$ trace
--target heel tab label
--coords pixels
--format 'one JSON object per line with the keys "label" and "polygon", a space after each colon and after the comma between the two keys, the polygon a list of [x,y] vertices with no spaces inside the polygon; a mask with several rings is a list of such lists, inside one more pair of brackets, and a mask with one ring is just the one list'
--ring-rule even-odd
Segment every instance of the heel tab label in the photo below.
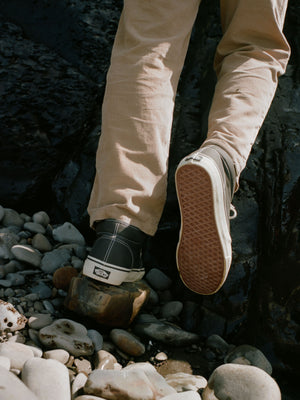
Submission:
{"label": "heel tab label", "polygon": [[108,280],[111,273],[111,271],[108,271],[96,266],[95,265],[93,272],[93,274],[104,279]]}

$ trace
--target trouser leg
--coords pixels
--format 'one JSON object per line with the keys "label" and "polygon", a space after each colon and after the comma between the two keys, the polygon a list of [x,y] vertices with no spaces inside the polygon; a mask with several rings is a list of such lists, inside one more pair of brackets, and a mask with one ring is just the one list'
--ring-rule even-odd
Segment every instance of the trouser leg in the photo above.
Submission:
{"label": "trouser leg", "polygon": [[288,0],[221,0],[221,19],[224,35],[217,49],[215,59],[215,67],[218,79],[209,116],[209,122],[207,139],[203,145],[215,144],[227,151],[233,160],[237,176],[236,187],[238,186],[238,177],[245,165],[253,144],[271,104],[278,82],[278,76],[285,72],[290,53],[289,46],[282,32]]}
{"label": "trouser leg", "polygon": [[164,206],[166,194],[168,153],[175,97],[179,78],[187,51],[190,35],[197,13],[200,0],[187,0],[183,1],[173,0],[153,0],[149,1],[125,0],[124,6],[112,52],[111,64],[107,78],[107,83],[103,106],[102,129],[96,160],[96,175],[88,209],[92,225],[96,221],[108,218],[118,219],[137,227],[151,236],[155,233]]}

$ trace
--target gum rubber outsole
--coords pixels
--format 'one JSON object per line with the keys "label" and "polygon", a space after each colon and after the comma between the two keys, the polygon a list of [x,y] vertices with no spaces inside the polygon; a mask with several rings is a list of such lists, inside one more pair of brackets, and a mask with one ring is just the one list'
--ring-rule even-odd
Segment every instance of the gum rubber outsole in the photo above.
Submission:
{"label": "gum rubber outsole", "polygon": [[191,290],[199,294],[207,295],[215,293],[222,285],[225,278],[226,266],[223,248],[219,233],[214,204],[213,189],[211,178],[206,170],[198,165],[193,165],[190,164],[179,167],[176,173],[176,186],[181,215],[181,228],[179,242],[177,248],[177,266],[183,283]]}

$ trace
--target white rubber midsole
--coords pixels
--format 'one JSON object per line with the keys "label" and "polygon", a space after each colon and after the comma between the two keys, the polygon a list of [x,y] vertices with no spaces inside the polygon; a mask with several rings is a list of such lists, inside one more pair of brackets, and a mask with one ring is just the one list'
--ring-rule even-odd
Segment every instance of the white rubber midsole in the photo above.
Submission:
{"label": "white rubber midsole", "polygon": [[[223,283],[227,276],[230,268],[232,255],[231,246],[231,238],[226,218],[224,207],[224,201],[223,184],[219,170],[212,159],[201,152],[196,151],[182,160],[177,169],[176,174],[178,170],[186,165],[194,165],[204,169],[207,173],[209,175],[212,187],[213,205],[217,229],[224,256],[224,271],[222,283]],[[182,233],[182,229],[180,230],[179,244],[180,242]],[[181,212],[181,219],[183,215],[183,212]],[[178,206],[181,208],[180,201]],[[177,188],[177,183],[175,178],[176,186]]]}
{"label": "white rubber midsole", "polygon": [[129,269],[113,265],[99,260],[93,257],[88,256],[84,263],[83,270],[83,275],[87,276],[95,280],[107,283],[107,284],[119,286],[124,282],[134,282],[140,280],[144,276],[145,272],[144,268],[134,269]]}

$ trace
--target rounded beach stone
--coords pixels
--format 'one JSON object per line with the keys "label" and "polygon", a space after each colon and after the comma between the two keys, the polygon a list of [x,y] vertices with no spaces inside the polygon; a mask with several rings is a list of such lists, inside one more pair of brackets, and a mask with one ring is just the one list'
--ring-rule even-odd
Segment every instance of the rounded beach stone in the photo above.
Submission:
{"label": "rounded beach stone", "polygon": [[26,346],[28,346],[32,351],[34,355],[34,357],[36,357],[41,358],[43,355],[43,350],[34,343],[31,344],[31,342],[26,342]]}
{"label": "rounded beach stone", "polygon": [[36,313],[37,314],[33,314],[28,320],[28,324],[30,328],[39,330],[40,329],[44,328],[46,326],[50,325],[53,321],[53,319],[51,315],[50,314],[46,314]]}
{"label": "rounded beach stone", "polygon": [[1,389],[0,394],[0,398],[4,400],[21,400],[19,399],[26,400],[38,400],[34,393],[13,373],[0,366],[0,385]]}
{"label": "rounded beach stone", "polygon": [[117,364],[117,359],[112,354],[105,350],[98,350],[95,356],[95,361],[94,363],[95,369],[106,370],[114,370],[115,368],[115,364]]}
{"label": "rounded beach stone", "polygon": [[102,349],[103,345],[103,337],[98,331],[93,329],[89,329],[87,332],[88,335],[92,341],[94,345],[95,351],[98,351]]}
{"label": "rounded beach stone", "polygon": [[84,373],[87,377],[92,371],[92,366],[89,360],[85,359],[86,358],[80,359],[78,359],[78,358],[74,360],[74,366],[75,364],[77,374],[82,373]]}
{"label": "rounded beach stone", "polygon": [[27,322],[27,318],[16,310],[12,304],[4,301],[0,299],[0,330],[13,332],[16,331],[20,330],[24,328]]}
{"label": "rounded beach stone", "polygon": [[16,234],[9,232],[5,232],[7,233],[0,233],[0,243],[1,243],[5,244],[7,249],[10,250],[14,245],[18,244],[19,240],[18,234],[17,236]]}
{"label": "rounded beach stone", "polygon": [[150,284],[153,289],[161,291],[170,288],[172,284],[172,280],[165,274],[160,270],[156,268],[152,268],[146,275],[145,277],[146,281]]}
{"label": "rounded beach stone", "polygon": [[65,400],[71,398],[68,369],[61,363],[55,360],[48,360],[41,358],[34,358],[25,362],[22,372],[22,380],[26,385],[39,399],[48,400]]}
{"label": "rounded beach stone", "polygon": [[62,249],[58,248],[46,253],[43,258],[41,262],[41,267],[42,271],[46,272],[51,274],[59,268],[63,266],[68,262],[69,262],[71,257],[71,253],[70,250],[66,249]]}
{"label": "rounded beach stone", "polygon": [[121,399],[140,400],[154,400],[155,396],[153,392],[153,387],[144,372],[137,370],[128,371],[120,370],[122,371],[102,370],[94,370],[89,376],[84,388],[84,393],[102,397],[113,400]]}
{"label": "rounded beach stone", "polygon": [[54,229],[53,230],[52,234],[54,239],[59,242],[64,243],[75,243],[81,245],[85,245],[85,240],[83,236],[75,226],[69,222],[65,222],[64,224]]}
{"label": "rounded beach stone", "polygon": [[49,348],[59,348],[64,349],[76,357],[93,354],[94,350],[94,346],[92,341],[87,334],[87,329],[83,325],[71,320],[67,319],[60,319],[55,321],[50,325],[43,328],[39,331],[39,338],[42,344]]}
{"label": "rounded beach stone", "polygon": [[52,246],[47,237],[40,233],[38,233],[33,237],[32,242],[32,246],[38,250],[42,252],[47,252],[52,250]]}
{"label": "rounded beach stone", "polygon": [[12,226],[22,227],[24,222],[24,221],[16,211],[12,209],[6,208],[4,210],[4,215],[1,222],[3,226],[7,227]]}
{"label": "rounded beach stone", "polygon": [[199,335],[191,332],[186,331],[170,323],[161,321],[157,319],[153,316],[149,317],[147,314],[143,314],[140,316],[138,316],[133,328],[134,332],[139,336],[144,337],[144,336],[149,337],[160,342],[175,346],[183,346],[189,344],[198,343],[200,339]]}
{"label": "rounded beach stone", "polygon": [[183,308],[183,303],[179,301],[169,301],[161,307],[161,316],[166,319],[171,319],[175,317],[175,318],[179,316]]}
{"label": "rounded beach stone", "polygon": [[119,349],[132,356],[137,357],[143,355],[145,352],[145,346],[134,336],[128,332],[122,329],[113,329],[110,333],[110,337],[112,341]]}
{"label": "rounded beach stone", "polygon": [[230,346],[223,338],[216,334],[214,334],[209,336],[206,342],[206,346],[218,353],[227,353]]}
{"label": "rounded beach stone", "polygon": [[207,385],[207,381],[204,377],[196,375],[189,374],[181,372],[178,373],[170,374],[168,374],[165,378],[167,383],[171,386],[178,392],[193,391],[197,391],[206,387]]}
{"label": "rounded beach stone", "polygon": [[10,370],[11,363],[9,358],[5,356],[0,356],[0,366],[6,369],[6,370]]}
{"label": "rounded beach stone", "polygon": [[28,222],[24,223],[24,229],[30,231],[32,233],[37,233],[44,234],[46,231],[45,227],[42,225],[38,223],[34,222]]}
{"label": "rounded beach stone", "polygon": [[78,373],[72,383],[71,394],[72,394],[72,398],[74,398],[84,386],[87,380],[87,375],[83,373]]}
{"label": "rounded beach stone", "polygon": [[31,246],[29,245],[25,245],[17,244],[19,245],[14,245],[11,249],[11,251],[15,258],[20,261],[27,263],[36,267],[40,267],[39,266],[41,262],[41,257],[40,253]]}
{"label": "rounded beach stone", "polygon": [[65,266],[56,270],[53,275],[53,282],[54,286],[58,289],[61,289],[67,291],[69,287],[72,278],[78,275],[78,270],[71,266]]}
{"label": "rounded beach stone", "polygon": [[225,363],[244,363],[243,358],[249,361],[250,365],[252,365],[262,369],[270,375],[272,374],[272,366],[268,360],[260,350],[250,345],[240,345],[227,355],[225,359]]}
{"label": "rounded beach stone", "polygon": [[62,349],[52,349],[54,350],[49,350],[44,352],[44,358],[47,359],[52,359],[58,361],[63,364],[66,364],[68,361],[70,357],[69,353],[66,350]]}
{"label": "rounded beach stone", "polygon": [[169,385],[163,377],[163,376],[158,373],[154,366],[147,362],[140,362],[136,363],[130,364],[123,369],[124,372],[141,371],[145,374],[151,383],[154,392],[156,396],[160,398],[168,395],[176,393],[175,389]]}
{"label": "rounded beach stone", "polygon": [[25,344],[10,342],[3,342],[5,343],[0,343],[0,356],[8,357],[10,360],[12,369],[22,370],[23,366],[28,359],[34,358],[34,354],[30,346],[26,346]]}
{"label": "rounded beach stone", "polygon": [[36,213],[35,213],[32,218],[34,222],[38,223],[46,227],[47,227],[50,222],[50,219],[48,215],[45,211],[40,211]]}
{"label": "rounded beach stone", "polygon": [[281,395],[279,387],[273,378],[262,369],[252,366],[233,364],[224,364],[217,368],[212,374],[209,379],[207,387],[204,390],[202,396],[203,400],[242,400],[281,400]]}

